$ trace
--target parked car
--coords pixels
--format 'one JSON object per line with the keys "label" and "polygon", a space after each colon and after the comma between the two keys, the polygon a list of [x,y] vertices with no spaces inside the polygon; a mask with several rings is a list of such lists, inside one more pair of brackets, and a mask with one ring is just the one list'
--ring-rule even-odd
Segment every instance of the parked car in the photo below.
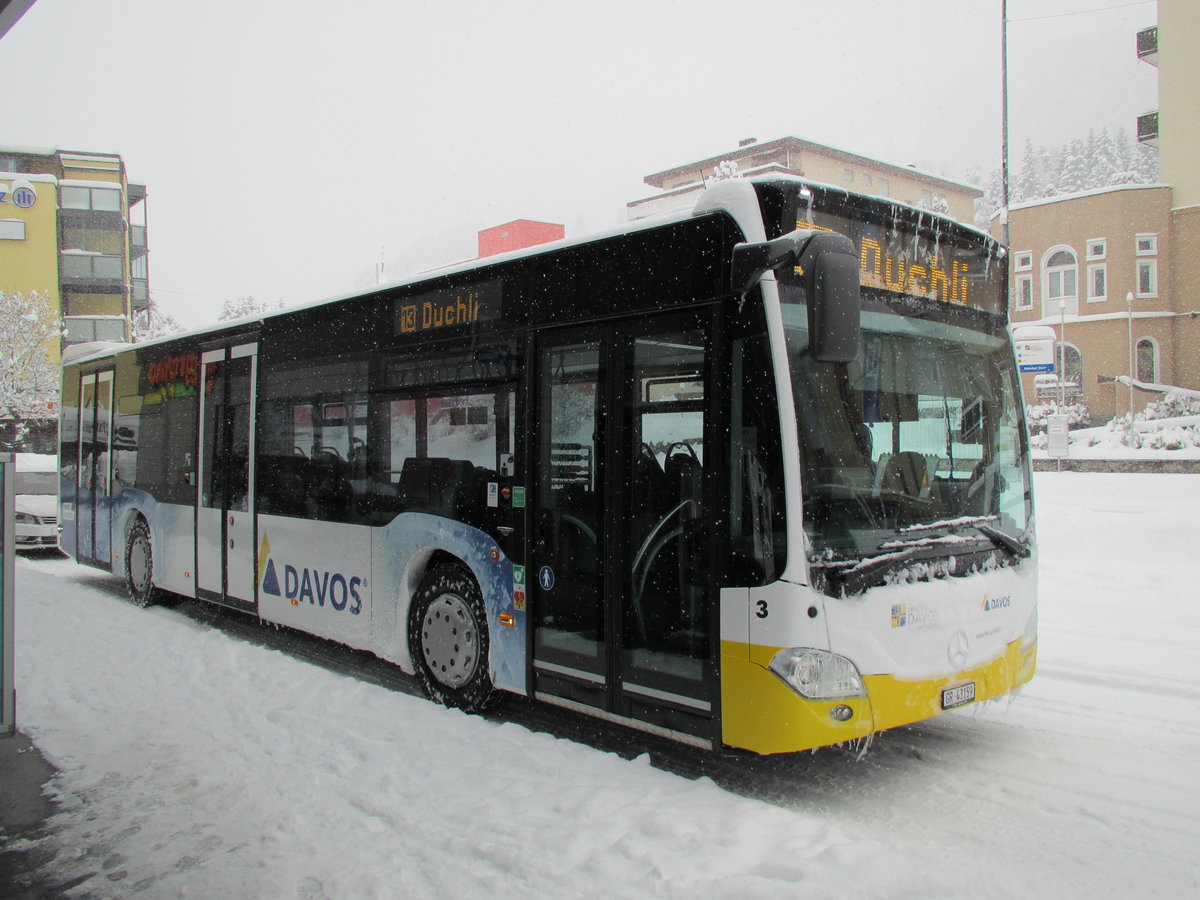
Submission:
{"label": "parked car", "polygon": [[21,550],[58,547],[58,484],[57,457],[45,454],[17,453],[16,458],[15,489],[14,507],[15,511],[15,548]]}

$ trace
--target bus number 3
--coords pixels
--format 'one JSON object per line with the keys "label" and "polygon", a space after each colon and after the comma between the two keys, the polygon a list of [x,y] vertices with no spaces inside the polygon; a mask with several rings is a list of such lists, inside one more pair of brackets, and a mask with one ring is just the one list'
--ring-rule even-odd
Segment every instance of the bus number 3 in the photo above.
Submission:
{"label": "bus number 3", "polygon": [[766,600],[758,600],[757,603],[758,608],[756,614],[757,618],[764,619],[768,617],[768,605]]}

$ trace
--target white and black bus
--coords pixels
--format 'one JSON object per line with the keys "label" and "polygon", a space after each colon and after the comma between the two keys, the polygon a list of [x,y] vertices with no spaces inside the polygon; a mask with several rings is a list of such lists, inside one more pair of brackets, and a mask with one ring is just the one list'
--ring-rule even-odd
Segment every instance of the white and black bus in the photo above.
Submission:
{"label": "white and black bus", "polygon": [[206,600],[374,653],[415,675],[431,699],[473,710],[510,691],[703,747],[783,752],[863,740],[876,732],[1010,691],[1032,677],[1036,655],[1036,578],[1027,436],[1007,322],[1006,253],[990,236],[935,214],[795,178],[718,182],[689,209],[605,235],[530,248],[349,297],[138,345],[77,348],[64,364],[60,454],[62,547],[79,561],[123,576],[139,605],[170,594]]}

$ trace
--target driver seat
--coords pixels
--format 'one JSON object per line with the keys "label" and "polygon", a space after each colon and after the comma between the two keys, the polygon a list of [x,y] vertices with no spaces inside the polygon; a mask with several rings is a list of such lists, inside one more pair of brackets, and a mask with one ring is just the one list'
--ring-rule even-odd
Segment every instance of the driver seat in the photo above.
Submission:
{"label": "driver seat", "polygon": [[928,462],[923,454],[913,451],[902,451],[891,456],[886,463],[880,485],[881,490],[898,492],[914,497],[919,497],[928,489]]}

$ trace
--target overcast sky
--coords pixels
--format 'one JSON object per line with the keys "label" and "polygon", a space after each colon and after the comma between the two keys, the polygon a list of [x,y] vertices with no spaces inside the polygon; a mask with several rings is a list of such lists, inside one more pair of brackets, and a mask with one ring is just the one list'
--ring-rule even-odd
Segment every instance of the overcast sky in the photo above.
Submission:
{"label": "overcast sky", "polygon": [[[381,254],[390,277],[475,255],[476,231],[520,217],[564,223],[569,236],[623,222],[626,202],[655,193],[642,176],[736,147],[739,138],[795,136],[963,180],[970,168],[997,168],[1001,146],[1000,0],[779,0],[532,2],[528,0],[207,0],[38,0],[0,43],[0,144],[121,153],[131,180],[147,185],[151,291],[165,310],[191,326],[213,320],[223,299],[302,302],[372,286]],[[1010,137],[1016,162],[1026,140],[1053,146],[1103,126],[1134,134],[1136,115],[1156,107],[1156,70],[1135,58],[1135,33],[1157,20],[1154,0],[1009,0]]]}

